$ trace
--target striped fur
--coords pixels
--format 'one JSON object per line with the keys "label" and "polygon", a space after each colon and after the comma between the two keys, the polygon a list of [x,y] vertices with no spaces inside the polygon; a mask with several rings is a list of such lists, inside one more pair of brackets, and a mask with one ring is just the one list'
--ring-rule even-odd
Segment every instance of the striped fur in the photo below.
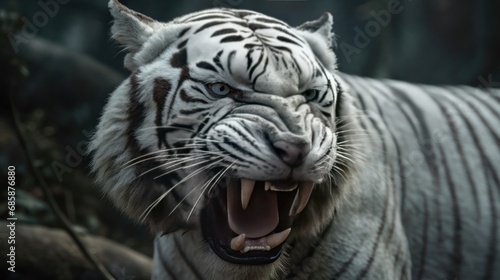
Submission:
{"label": "striped fur", "polygon": [[[494,279],[500,278],[500,211],[500,91],[492,89],[485,90],[466,87],[434,87],[387,80],[381,81],[346,75],[336,71],[331,15],[326,14],[317,20],[293,28],[280,21],[252,11],[224,9],[214,9],[186,15],[168,23],[161,23],[131,10],[112,0],[109,7],[115,19],[112,29],[113,37],[126,47],[125,66],[133,72],[111,95],[90,147],[96,178],[115,205],[134,219],[147,223],[155,233],[164,233],[155,240],[154,279]],[[280,180],[289,173],[300,180],[316,182],[313,194],[306,208],[295,220],[281,257],[271,264],[257,266],[233,264],[219,259],[206,244],[200,232],[200,213],[209,198],[224,190],[219,186],[225,177],[250,178],[257,176],[262,180]],[[299,166],[292,168],[283,165],[269,143],[282,139],[311,146],[311,151]],[[207,85],[219,82],[229,83],[234,89],[226,96],[216,96]]]}

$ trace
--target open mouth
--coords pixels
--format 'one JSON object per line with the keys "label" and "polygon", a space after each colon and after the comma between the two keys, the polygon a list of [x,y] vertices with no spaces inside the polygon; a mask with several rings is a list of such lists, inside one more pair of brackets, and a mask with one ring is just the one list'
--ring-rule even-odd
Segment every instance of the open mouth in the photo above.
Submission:
{"label": "open mouth", "polygon": [[286,180],[280,181],[258,181],[246,179],[227,178],[225,191],[222,187],[220,193],[210,199],[208,204],[201,213],[201,223],[204,237],[215,253],[224,260],[234,263],[241,264],[257,265],[271,263],[279,258],[282,246],[290,234],[293,220],[305,208],[312,192],[313,182],[298,182]]}

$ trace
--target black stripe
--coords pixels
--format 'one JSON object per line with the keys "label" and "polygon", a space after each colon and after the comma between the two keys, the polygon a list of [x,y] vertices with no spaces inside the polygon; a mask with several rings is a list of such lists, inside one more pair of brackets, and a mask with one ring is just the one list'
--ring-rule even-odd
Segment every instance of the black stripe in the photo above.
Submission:
{"label": "black stripe", "polygon": [[197,113],[208,110],[210,108],[194,108],[196,109],[184,110],[185,109],[181,110],[180,111],[181,114],[189,115]]}
{"label": "black stripe", "polygon": [[343,263],[343,264],[340,270],[338,271],[333,275],[332,279],[339,279],[344,273],[348,271],[348,269],[351,265],[353,261],[357,256],[360,251],[360,250],[355,251],[348,260],[347,262]]}
{"label": "black stripe", "polygon": [[[485,269],[485,274],[482,280],[488,280],[493,279],[493,275],[497,256],[497,252],[496,247],[498,243],[497,238],[498,232],[498,228],[497,219],[498,215],[496,203],[497,203],[494,197],[494,188],[490,181],[488,184],[488,197],[490,206],[491,224],[489,246],[490,250],[487,254],[487,263]],[[492,175],[488,178],[491,178],[495,173],[491,169],[486,171],[486,173]],[[496,184],[498,185],[498,181]]]}
{"label": "black stripe", "polygon": [[235,10],[235,15],[241,18],[242,18],[253,15],[257,15],[257,13],[250,11],[245,11],[237,10],[236,12]]}
{"label": "black stripe", "polygon": [[189,19],[189,22],[196,22],[211,19],[218,19],[216,20],[225,19],[232,19],[235,17],[229,16],[225,16],[218,14],[214,15],[210,15],[202,16],[195,18],[193,18]]}
{"label": "black stripe", "polygon": [[288,65],[284,57],[285,56],[281,56],[283,64],[286,70],[287,68],[288,70]]}
{"label": "black stripe", "polygon": [[287,29],[276,26],[271,26],[263,24],[253,23],[251,23],[248,27],[253,31],[255,31],[261,29],[273,29],[281,32],[284,33],[300,42],[304,43],[304,41],[298,37],[287,30]]}
{"label": "black stripe", "polygon": [[[452,258],[454,266],[449,272],[447,279],[457,279],[460,275],[461,266],[463,261],[462,248],[462,240],[461,233],[462,227],[460,213],[460,209],[457,195],[456,191],[456,187],[451,174],[445,154],[442,148],[442,146],[438,146],[441,154],[441,164],[443,165],[446,179],[448,183],[448,187],[451,195],[453,216],[454,223],[453,242],[454,242]],[[493,244],[494,247],[497,244]]]}
{"label": "black stripe", "polygon": [[219,10],[215,12],[212,10],[208,10],[204,11],[198,12],[191,14],[187,15],[183,17],[183,21],[181,22],[189,22],[192,20],[205,15],[219,15],[233,17],[235,16],[235,14],[228,10]]}
{"label": "black stripe", "polygon": [[[385,197],[383,207],[383,213],[381,219],[373,245],[372,250],[368,259],[368,261],[364,268],[361,271],[357,277],[358,280],[365,278],[371,267],[375,259],[375,255],[377,251],[380,244],[380,240],[382,236],[386,223],[387,218],[389,209],[388,204],[389,206],[389,187],[385,184]],[[374,129],[377,130],[377,135],[383,135],[382,129],[380,128],[378,123],[376,120],[370,119]],[[384,162],[388,162],[387,159],[387,148],[384,142],[382,140],[382,153],[384,156]]]}
{"label": "black stripe", "polygon": [[234,24],[246,27],[246,25],[244,22],[236,21],[211,21],[207,23],[206,23],[196,30],[194,33],[195,34],[200,32],[211,27],[218,26],[216,25],[230,24]]}
{"label": "black stripe", "polygon": [[[208,104],[208,102],[207,101],[202,99],[196,98],[189,96],[185,90],[183,89],[182,89],[179,94],[181,98],[182,101],[189,103],[197,103]],[[193,85],[192,88],[194,88],[196,89]]]}
{"label": "black stripe", "polygon": [[220,40],[220,43],[235,42],[239,42],[244,40],[245,38],[243,36],[239,35],[229,35]]}
{"label": "black stripe", "polygon": [[[405,209],[407,193],[406,178],[406,173],[405,175],[402,179],[401,192],[401,200],[400,198],[401,207],[403,214],[405,213]],[[410,126],[414,135],[418,135],[418,131],[415,124],[411,119],[407,112],[398,106],[395,107],[400,108],[400,110],[405,117],[407,121],[407,123],[411,125]],[[403,172],[400,173],[404,174]],[[404,169],[404,164],[403,167]]]}
{"label": "black stripe", "polygon": [[195,85],[194,85],[190,87],[192,88],[192,89],[196,91],[202,95],[205,95],[205,93],[202,89]]}
{"label": "black stripe", "polygon": [[299,37],[293,34],[287,29],[279,27],[274,26],[273,29],[274,29],[286,34],[291,37],[298,41],[303,43],[304,45],[305,43],[305,41]]}
{"label": "black stripe", "polygon": [[246,43],[243,47],[247,49],[260,48],[262,48],[262,46],[263,48],[262,43]]}
{"label": "black stripe", "polygon": [[188,27],[184,29],[180,32],[178,37],[180,38],[181,37],[185,35],[185,34],[192,28]]}
{"label": "black stripe", "polygon": [[[497,146],[500,146],[500,138],[498,134],[497,136],[496,129],[492,128],[490,124],[487,119],[483,115],[481,111],[485,111],[477,108],[476,105],[471,102],[469,102],[464,98],[460,99],[467,104],[469,108],[471,108],[477,116],[481,119],[481,123],[488,129],[491,135],[495,140]],[[500,115],[492,108],[490,108],[491,110],[490,112],[495,116],[497,120],[500,119]],[[477,101],[480,98],[476,98]]]}
{"label": "black stripe", "polygon": [[[433,184],[436,188],[438,193],[434,197],[434,202],[436,210],[435,218],[437,222],[438,236],[439,241],[442,242],[443,240],[443,234],[441,214],[441,210],[439,198],[441,191],[441,184],[440,186],[441,177],[438,171],[439,170],[436,159],[435,155],[434,146],[430,144],[429,148],[430,148],[428,152],[423,152],[424,158],[427,164],[429,170],[432,175]],[[396,94],[394,95],[407,104],[409,108],[413,111],[414,115],[421,121],[419,123],[420,133],[415,132],[415,134],[418,138],[418,141],[421,147],[424,148],[425,140],[432,139],[431,134],[428,128],[424,122],[425,118],[425,114],[420,107],[413,103],[413,102],[407,95],[410,93],[403,92],[396,88],[391,87]],[[422,90],[422,92],[428,94],[426,91]]]}
{"label": "black stripe", "polygon": [[252,55],[254,51],[254,49],[252,49],[248,51],[246,55],[247,64],[246,67],[246,71],[250,71],[249,70],[253,64],[253,59]]}
{"label": "black stripe", "polygon": [[[398,209],[399,211],[397,200],[397,195],[395,185],[396,187],[395,176],[396,172],[392,167],[390,176],[391,180],[392,192],[393,203],[394,203],[392,211],[392,217],[390,222],[391,224],[389,227],[389,236],[385,239],[388,241],[384,244],[390,244],[394,243],[391,240],[395,230],[395,221]],[[405,178],[401,175],[404,175],[404,168],[401,159],[401,150],[396,137],[391,129],[387,129],[389,136],[392,140],[392,144],[394,145],[398,166],[399,173],[401,178]],[[374,95],[370,95],[378,111],[380,116],[386,124],[390,122],[385,115],[384,111],[379,103],[379,99],[375,99]],[[401,184],[405,184],[405,179],[401,179]],[[385,162],[388,164],[389,166],[389,162]]]}
{"label": "black stripe", "polygon": [[260,76],[264,74],[267,69],[268,64],[269,60],[267,57],[264,64],[263,70],[257,75],[256,76],[252,82],[252,87],[255,92],[256,90],[255,86],[257,81],[257,80]]}
{"label": "black stripe", "polygon": [[[167,94],[171,91],[171,83],[168,81],[161,78],[156,78],[154,82],[153,98],[157,106],[155,125],[159,127],[162,126],[162,122],[163,112],[165,108],[166,98]],[[165,134],[161,132],[159,128],[157,128],[158,146],[160,150],[162,143],[167,147],[166,139]]]}
{"label": "black stripe", "polygon": [[184,48],[186,45],[188,41],[188,39],[187,39],[185,40],[184,40],[177,45],[177,48],[180,49]]}
{"label": "black stripe", "polygon": [[298,74],[302,74],[302,71],[297,61],[294,56],[291,55],[292,61],[293,59],[293,64],[298,72]]}
{"label": "black stripe", "polygon": [[[391,166],[390,178],[391,182],[392,194],[392,199],[393,203],[392,212],[390,220],[390,224],[388,228],[389,235],[387,236],[385,244],[393,244],[392,238],[395,232],[396,220],[397,213],[399,209],[398,207],[397,198],[395,176],[396,172]],[[400,174],[404,174],[404,170],[403,165],[401,159],[401,150],[396,138],[391,129],[387,129],[388,134],[391,139],[394,146],[399,170]],[[369,95],[372,99],[373,103],[374,103],[379,115],[384,121],[386,124],[389,123],[385,115],[384,111],[379,103],[380,99],[376,99],[373,95]],[[360,87],[364,88],[364,92],[368,92],[371,90],[365,87],[366,83],[360,83]],[[387,160],[385,142],[383,146],[385,162],[389,164]],[[404,180],[402,180],[401,184],[404,184]],[[400,178],[404,178],[401,175]],[[389,125],[386,126],[389,127]]]}
{"label": "black stripe", "polygon": [[238,161],[238,164],[240,164],[244,162],[251,164],[252,163],[248,161],[240,157],[239,157],[228,151],[224,148],[218,143],[208,143],[215,146],[219,151],[226,152],[229,154]]}
{"label": "black stripe", "polygon": [[256,17],[252,19],[255,20],[261,23],[266,23],[277,24],[282,26],[286,28],[289,28],[289,26],[285,23],[275,19],[267,17]]}
{"label": "black stripe", "polygon": [[[318,103],[322,103],[328,94],[328,88],[321,97],[319,101],[318,102]],[[333,102],[330,103],[330,104],[331,105]]]}
{"label": "black stripe", "polygon": [[231,65],[232,67],[232,62],[234,59],[235,54],[236,56],[236,51],[234,50],[230,52],[227,58],[227,67],[228,71],[232,76],[232,70]]}
{"label": "black stripe", "polygon": [[[194,135],[200,136],[204,135],[203,131],[208,131],[214,126],[217,124],[217,120],[215,121],[210,122],[212,117],[213,119],[218,113],[224,109],[226,108],[222,106],[218,108],[213,112],[212,112],[210,116],[203,121],[197,129]],[[223,115],[220,119],[221,119],[227,115]],[[209,124],[208,126],[206,125]]]}
{"label": "black stripe", "polygon": [[140,126],[145,117],[145,105],[139,102],[139,86],[137,77],[138,73],[136,72],[131,75],[129,83],[130,84],[129,99],[129,104],[127,109],[127,113],[128,125],[126,130],[126,134],[127,138],[126,145],[127,149],[130,150],[132,158],[135,158],[145,153],[146,151],[141,149],[137,140],[135,137],[135,133]]}
{"label": "black stripe", "polygon": [[[135,136],[136,131],[140,126],[145,117],[145,108],[144,104],[140,103],[138,98],[139,92],[139,86],[137,78],[138,72],[131,74],[130,80],[129,105],[127,109],[128,115],[128,122],[129,122],[126,133],[127,137],[126,147],[131,151],[132,158],[136,158],[146,153],[147,150],[139,148],[139,144]],[[155,161],[147,161],[140,164],[136,170],[136,174],[139,174],[162,164]],[[142,192],[141,196],[144,201],[152,201],[156,199],[159,194],[158,189],[152,190],[142,191],[138,189],[134,191],[140,191]],[[164,213],[159,209],[162,207],[157,207],[151,212],[150,216],[152,220],[159,221],[165,217],[158,215],[158,212]],[[162,185],[168,189],[173,176],[176,176],[172,174],[161,179]],[[151,177],[157,177],[159,171],[156,170],[151,173]],[[178,197],[174,190],[172,193],[174,198]],[[178,203],[181,200],[177,200]]]}
{"label": "black stripe", "polygon": [[[224,144],[228,145],[228,146],[242,154],[249,156],[249,158],[251,158],[259,160],[264,163],[266,163],[266,161],[260,157],[255,154],[250,153],[246,148],[239,145],[239,143],[230,140],[234,140],[228,137],[228,136],[224,136],[223,138]],[[232,153],[226,149],[224,150],[234,155],[234,153]]]}
{"label": "black stripe", "polygon": [[288,43],[293,44],[298,46],[302,46],[300,44],[295,41],[292,40],[283,36],[277,36],[277,38],[276,36],[277,40]]}
{"label": "black stripe", "polygon": [[213,59],[213,61],[216,65],[218,67],[222,70],[224,71],[224,69],[220,60],[221,57],[224,51],[222,50],[220,51],[219,51]]}
{"label": "black stripe", "polygon": [[453,120],[447,109],[441,106],[440,105],[440,109],[442,110],[446,120],[451,130],[461,161],[464,165],[465,173],[472,197],[474,202],[475,208],[477,214],[477,218],[480,219],[481,217],[481,210],[476,186],[472,178],[472,172],[469,166],[469,164],[464,152],[462,143],[458,131],[456,124]]}
{"label": "black stripe", "polygon": [[255,148],[257,150],[259,150],[259,147],[255,145],[255,138],[253,142],[252,139],[249,138],[242,132],[233,125],[227,123],[223,123],[218,125],[223,126],[225,126],[229,128],[233,131],[235,132],[241,137],[249,144]]}
{"label": "black stripe", "polygon": [[[483,279],[491,279],[493,273],[496,256],[497,252],[496,248],[497,244],[496,238],[497,232],[497,217],[495,201],[492,198],[494,197],[493,190],[493,186],[490,184],[488,184],[488,190],[490,202],[491,216],[492,224],[489,248],[491,248],[487,256],[488,258],[485,275]],[[457,111],[460,115],[464,121],[473,139],[480,154],[484,169],[486,174],[485,178],[488,179],[488,178],[492,179],[497,187],[500,187],[500,181],[497,172],[490,161],[473,126],[467,117],[464,115],[462,111],[458,110]],[[492,176],[487,176],[488,173]]]}
{"label": "black stripe", "polygon": [[[174,89],[174,93],[177,93],[182,85],[186,80],[191,79],[190,72],[189,68],[187,66],[183,66],[181,71],[177,85],[175,91]],[[170,116],[173,111],[173,106],[175,102],[176,98],[171,98],[171,100],[168,107],[167,116],[167,120],[171,119],[170,118]]]}
{"label": "black stripe", "polygon": [[187,51],[185,47],[178,52],[173,55],[170,61],[170,64],[175,68],[181,68],[187,65]]}
{"label": "black stripe", "polygon": [[[260,64],[262,61],[264,57],[264,53],[265,52],[261,51],[258,60],[254,63],[249,72],[249,80],[252,80],[253,73]],[[247,63],[247,67],[248,69],[248,65]]]}
{"label": "black stripe", "polygon": [[208,70],[211,71],[218,73],[217,69],[211,64],[210,63],[205,61],[201,61],[196,64],[196,66],[202,69]]}
{"label": "black stripe", "polygon": [[263,24],[257,23],[251,23],[247,26],[253,31],[255,31],[261,29],[268,29],[272,28],[271,26]]}
{"label": "black stripe", "polygon": [[215,37],[221,35],[236,33],[239,32],[235,29],[231,28],[222,28],[224,29],[220,29],[214,32],[211,36],[211,37]]}

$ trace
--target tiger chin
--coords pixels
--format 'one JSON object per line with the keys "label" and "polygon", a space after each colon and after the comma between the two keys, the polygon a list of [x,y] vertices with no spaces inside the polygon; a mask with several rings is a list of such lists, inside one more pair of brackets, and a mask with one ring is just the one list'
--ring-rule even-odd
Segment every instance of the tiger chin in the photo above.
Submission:
{"label": "tiger chin", "polygon": [[[418,279],[492,279],[499,270],[493,259],[498,249],[498,232],[487,228],[500,224],[493,184],[499,180],[494,170],[500,170],[499,152],[483,155],[492,171],[477,177],[455,157],[470,158],[476,156],[472,148],[480,139],[474,131],[457,130],[456,125],[464,122],[457,95],[473,107],[482,102],[488,104],[491,120],[473,124],[484,133],[500,125],[493,108],[500,110],[498,91],[485,92],[469,88],[441,88],[359,78],[339,73],[336,69],[332,15],[327,14],[294,28],[281,21],[253,11],[230,9],[212,9],[185,15],[167,23],[157,21],[111,0],[108,5],[114,20],[111,29],[112,36],[126,51],[124,65],[132,73],[110,96],[90,145],[93,172],[99,185],[116,206],[133,219],[147,224],[156,235],[153,272],[153,279],[409,279],[413,276]],[[466,182],[473,182],[477,193],[494,193],[490,198],[470,195]],[[440,132],[440,141],[461,141],[459,145],[454,142],[429,142],[435,131]],[[406,161],[421,151],[421,162],[408,165]],[[475,269],[476,259],[486,259],[483,270]],[[475,212],[471,205],[475,205],[482,220],[467,215]],[[481,210],[482,205],[492,205],[492,210]],[[473,240],[491,240],[481,245]],[[473,117],[480,111],[468,112]]]}

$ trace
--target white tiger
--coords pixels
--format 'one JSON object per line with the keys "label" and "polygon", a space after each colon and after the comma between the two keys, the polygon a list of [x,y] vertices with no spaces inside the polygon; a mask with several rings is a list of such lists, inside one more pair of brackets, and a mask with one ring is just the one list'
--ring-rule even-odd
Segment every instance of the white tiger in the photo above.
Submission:
{"label": "white tiger", "polygon": [[500,279],[500,174],[500,95],[498,90],[482,90],[466,87],[440,87],[413,85],[404,82],[371,80],[342,74],[336,70],[336,58],[333,52],[332,16],[326,13],[318,19],[294,28],[279,20],[249,10],[213,9],[190,14],[166,23],[158,22],[111,0],[109,6],[113,17],[112,36],[126,48],[125,66],[133,73],[111,94],[90,147],[96,179],[116,205],[134,219],[146,222],[156,234],[153,279]]}

